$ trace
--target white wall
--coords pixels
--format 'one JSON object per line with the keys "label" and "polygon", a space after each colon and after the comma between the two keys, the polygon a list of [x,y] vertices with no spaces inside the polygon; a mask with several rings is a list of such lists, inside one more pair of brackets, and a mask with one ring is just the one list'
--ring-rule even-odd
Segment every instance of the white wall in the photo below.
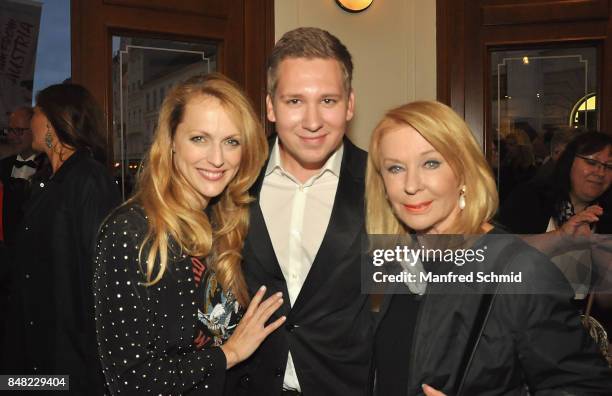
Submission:
{"label": "white wall", "polygon": [[347,47],[352,54],[355,67],[353,81],[356,98],[356,114],[350,126],[349,135],[353,142],[364,149],[368,146],[371,132],[385,112],[392,107],[414,100],[436,98],[436,41],[435,0],[375,0],[367,10],[358,14],[350,14],[340,9],[333,0],[275,0],[275,35],[277,40],[286,32],[299,26],[316,26],[327,30],[338,37]]}

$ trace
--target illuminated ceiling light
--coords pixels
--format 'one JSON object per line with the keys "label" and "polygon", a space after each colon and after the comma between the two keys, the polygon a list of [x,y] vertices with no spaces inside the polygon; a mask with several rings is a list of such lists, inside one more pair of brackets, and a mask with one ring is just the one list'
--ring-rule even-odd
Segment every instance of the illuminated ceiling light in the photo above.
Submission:
{"label": "illuminated ceiling light", "polygon": [[529,63],[529,57],[525,56],[522,59],[522,61],[524,65],[528,65]]}
{"label": "illuminated ceiling light", "polygon": [[361,12],[368,8],[372,4],[373,0],[336,0],[337,5],[347,12],[356,13]]}

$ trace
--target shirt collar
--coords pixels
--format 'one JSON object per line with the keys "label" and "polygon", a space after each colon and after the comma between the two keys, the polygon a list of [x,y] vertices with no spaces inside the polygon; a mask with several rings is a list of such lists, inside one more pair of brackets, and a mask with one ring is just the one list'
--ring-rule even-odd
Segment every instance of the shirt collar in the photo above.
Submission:
{"label": "shirt collar", "polygon": [[[323,174],[325,171],[329,171],[337,177],[339,177],[340,173],[344,148],[344,143],[342,143],[338,149],[330,156],[318,174],[319,175]],[[289,174],[282,166],[280,155],[279,140],[277,135],[271,152],[269,161],[264,175],[267,176],[277,169],[278,169],[284,173]]]}
{"label": "shirt collar", "polygon": [[36,153],[26,158],[24,158],[20,155],[22,154],[17,154],[16,159],[16,160],[24,162],[27,161],[31,160],[35,160],[35,159],[37,155]]}

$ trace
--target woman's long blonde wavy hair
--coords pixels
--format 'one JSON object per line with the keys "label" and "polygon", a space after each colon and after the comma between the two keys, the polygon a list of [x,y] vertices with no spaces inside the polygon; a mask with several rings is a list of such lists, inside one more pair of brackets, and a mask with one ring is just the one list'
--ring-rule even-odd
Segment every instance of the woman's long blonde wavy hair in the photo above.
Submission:
{"label": "woman's long blonde wavy hair", "polygon": [[369,234],[402,234],[410,231],[395,215],[387,198],[381,171],[380,141],[386,133],[409,125],[421,134],[448,162],[456,177],[465,187],[465,196],[466,206],[461,212],[456,222],[448,232],[458,234],[481,234],[483,224],[492,218],[498,208],[498,195],[493,175],[480,147],[466,123],[449,107],[437,101],[415,101],[390,110],[377,125],[371,137],[366,175],[366,227]]}
{"label": "woman's long blonde wavy hair", "polygon": [[[250,103],[239,87],[232,81],[218,73],[195,76],[179,84],[169,92],[161,107],[156,132],[138,181],[137,190],[130,202],[136,202],[144,208],[148,222],[148,230],[140,249],[140,262],[146,253],[146,266],[147,286],[158,282],[168,268],[169,256],[184,254],[195,257],[211,256],[210,262],[223,289],[232,292],[242,306],[248,306],[249,296],[241,268],[241,253],[248,226],[248,205],[251,200],[248,191],[257,178],[267,156],[267,143],[263,129]],[[177,169],[173,162],[172,143],[178,126],[182,121],[187,104],[191,99],[209,96],[218,99],[232,121],[241,132],[241,158],[239,170],[219,197],[210,200],[208,210],[210,220],[202,207],[202,197],[192,185]],[[149,251],[143,252],[146,245]]]}

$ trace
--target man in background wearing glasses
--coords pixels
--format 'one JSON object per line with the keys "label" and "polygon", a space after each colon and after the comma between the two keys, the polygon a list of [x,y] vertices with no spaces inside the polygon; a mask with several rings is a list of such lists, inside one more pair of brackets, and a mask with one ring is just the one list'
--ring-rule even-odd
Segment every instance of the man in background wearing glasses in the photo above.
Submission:
{"label": "man in background wearing glasses", "polygon": [[33,177],[42,168],[42,159],[32,148],[32,132],[30,128],[30,123],[33,113],[32,107],[20,107],[9,116],[9,126],[7,130],[7,139],[10,150],[14,155],[9,156],[0,161],[0,179],[3,185],[2,220],[4,239],[4,243],[10,245],[16,228],[22,216],[23,205],[29,197],[30,183]]}
{"label": "man in background wearing glasses", "polygon": [[16,229],[23,215],[23,206],[29,197],[31,182],[43,167],[44,155],[39,155],[31,148],[32,140],[32,132],[30,128],[30,123],[33,113],[32,107],[20,107],[11,113],[9,117],[9,125],[6,129],[6,142],[3,146],[3,152],[11,154],[0,161],[0,260],[0,317],[5,317],[5,312],[9,287],[7,283],[9,269],[6,264],[10,262],[8,255],[9,247],[13,241]]}

